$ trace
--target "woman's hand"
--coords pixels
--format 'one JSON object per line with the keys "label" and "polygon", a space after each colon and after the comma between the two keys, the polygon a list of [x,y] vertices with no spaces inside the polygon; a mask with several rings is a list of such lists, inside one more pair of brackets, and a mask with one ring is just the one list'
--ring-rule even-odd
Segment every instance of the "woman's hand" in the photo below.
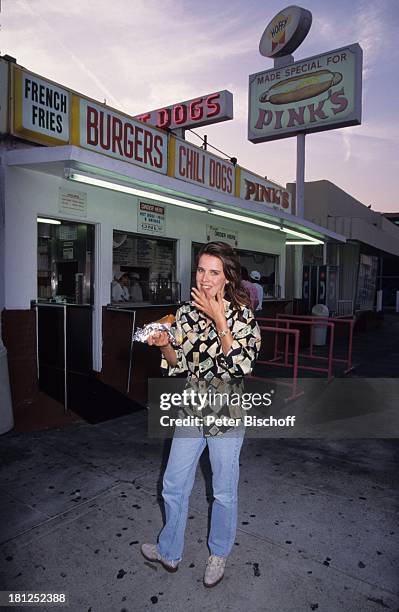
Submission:
{"label": "woman's hand", "polygon": [[148,345],[152,346],[156,346],[161,348],[170,345],[168,334],[166,331],[157,331],[159,332],[155,332],[149,336],[147,341]]}
{"label": "woman's hand", "polygon": [[168,335],[166,331],[155,332],[149,336],[147,341],[148,345],[152,346],[156,346],[160,348],[162,354],[167,361],[170,366],[174,367],[177,363],[177,358],[175,350],[170,343]]}
{"label": "woman's hand", "polygon": [[226,325],[226,321],[224,305],[222,291],[220,291],[213,297],[205,293],[200,291],[196,288],[192,288],[192,292],[191,292],[193,304],[202,312],[215,322],[216,325],[222,327]]}

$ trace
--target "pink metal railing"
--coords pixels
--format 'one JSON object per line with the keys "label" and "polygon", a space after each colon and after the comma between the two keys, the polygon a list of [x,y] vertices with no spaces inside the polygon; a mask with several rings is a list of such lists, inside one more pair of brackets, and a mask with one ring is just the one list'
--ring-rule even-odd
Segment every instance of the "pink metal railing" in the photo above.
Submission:
{"label": "pink metal railing", "polygon": [[[303,365],[298,365],[299,369],[327,374],[328,381],[332,381],[333,375],[332,367],[333,359],[334,333],[334,324],[330,322],[325,322],[325,325],[330,329],[328,345],[328,357],[322,359],[328,360],[327,367]],[[317,317],[318,321],[298,320],[293,320],[280,318],[278,319],[270,317],[258,317],[258,322],[264,321],[284,324],[286,330],[292,329],[292,325],[305,325],[310,326],[311,336],[312,339],[312,329],[315,324],[320,322],[319,317]],[[288,361],[288,356],[293,354],[289,352],[289,339],[287,335],[285,340],[284,359],[284,364],[280,363],[276,365],[283,365],[286,367],[290,365]],[[275,340],[275,349],[273,362],[279,361],[282,351],[278,351],[278,339],[276,335]],[[319,359],[319,357],[314,355],[309,355],[301,353],[297,357],[301,356],[307,358]]]}
{"label": "pink metal railing", "polygon": [[[333,357],[333,362],[344,363],[346,364],[346,368],[344,372],[346,374],[353,370],[355,367],[352,362],[353,340],[354,327],[355,323],[355,318],[342,318],[324,317],[308,315],[288,315],[280,313],[276,315],[276,320],[311,321],[315,324],[325,322],[333,323],[335,325],[340,324],[349,325],[348,346],[346,354],[346,358]],[[313,326],[311,326],[310,335],[310,355],[302,354],[302,356],[323,360],[327,360],[330,358],[317,355],[318,356],[314,356],[313,351]]]}
{"label": "pink metal railing", "polygon": [[[300,332],[299,330],[287,329],[278,327],[260,326],[260,331],[274,332],[277,339],[278,334],[284,334],[288,340],[290,335],[294,337],[294,354],[293,363],[289,364],[286,358],[285,366],[293,369],[292,379],[293,379],[292,383],[289,383],[276,380],[276,384],[279,384],[292,387],[292,391],[290,396],[284,399],[285,402],[295,399],[301,396],[304,392],[298,389],[298,372],[299,366],[298,362],[299,358],[299,342]],[[282,366],[274,360],[258,360],[257,364],[277,366]],[[257,380],[265,380],[265,377],[256,376],[251,374],[246,378]],[[259,321],[263,319],[258,319]]]}

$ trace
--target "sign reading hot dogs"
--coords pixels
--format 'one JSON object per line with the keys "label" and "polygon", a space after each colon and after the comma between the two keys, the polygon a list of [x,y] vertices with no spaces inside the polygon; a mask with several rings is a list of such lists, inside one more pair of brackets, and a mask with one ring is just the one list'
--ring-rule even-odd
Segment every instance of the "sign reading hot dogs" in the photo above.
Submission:
{"label": "sign reading hot dogs", "polygon": [[208,94],[183,102],[178,103],[139,115],[134,118],[163,129],[172,129],[181,128],[198,127],[228,120],[233,118],[233,94],[225,89],[216,93]]}
{"label": "sign reading hot dogs", "polygon": [[116,112],[109,108],[81,98],[79,102],[80,130],[80,146],[161,173],[166,174],[167,170],[167,135],[161,131],[153,128],[122,114]]}
{"label": "sign reading hot dogs", "polygon": [[234,194],[235,190],[235,172],[233,164],[187,143],[187,141],[181,141],[176,139],[175,146],[175,153],[174,176],[179,179],[202,186],[210,188],[226,194]]}
{"label": "sign reading hot dogs", "polygon": [[362,51],[358,43],[279,68],[257,73],[249,77],[249,114],[248,139],[253,142],[263,142],[291,136],[301,133],[313,132],[361,124],[361,114]]}

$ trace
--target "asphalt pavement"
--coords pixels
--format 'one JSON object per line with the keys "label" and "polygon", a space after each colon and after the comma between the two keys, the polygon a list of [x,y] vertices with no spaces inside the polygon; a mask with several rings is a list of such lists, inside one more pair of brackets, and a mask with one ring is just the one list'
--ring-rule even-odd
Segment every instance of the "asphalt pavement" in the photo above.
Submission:
{"label": "asphalt pavement", "polygon": [[[205,589],[201,581],[208,554],[207,535],[212,494],[210,465],[206,450],[201,458],[191,498],[183,559],[176,574],[167,574],[160,565],[148,562],[140,555],[141,542],[155,542],[162,525],[161,480],[170,442],[148,437],[146,410],[93,425],[82,422],[56,428],[20,433],[11,432],[0,437],[0,485],[1,567],[0,590],[67,594],[67,609],[73,612],[138,612],[144,610],[172,611],[299,612],[315,610],[322,612],[378,612],[399,610],[399,555],[398,516],[399,444],[395,428],[388,428],[397,411],[393,398],[396,394],[395,359],[399,338],[398,319],[394,317],[387,329],[365,333],[355,345],[357,359],[362,358],[362,369],[352,376],[360,382],[362,377],[382,396],[390,383],[390,405],[384,413],[382,430],[378,430],[381,414],[377,407],[364,412],[326,414],[315,421],[312,416],[322,413],[332,386],[326,386],[323,397],[309,399],[310,414],[301,436],[246,437],[242,451],[237,535],[223,581],[213,589]],[[374,366],[383,382],[369,381]],[[40,604],[39,610],[56,610],[57,606]],[[386,369],[377,361],[378,355],[386,362]]]}

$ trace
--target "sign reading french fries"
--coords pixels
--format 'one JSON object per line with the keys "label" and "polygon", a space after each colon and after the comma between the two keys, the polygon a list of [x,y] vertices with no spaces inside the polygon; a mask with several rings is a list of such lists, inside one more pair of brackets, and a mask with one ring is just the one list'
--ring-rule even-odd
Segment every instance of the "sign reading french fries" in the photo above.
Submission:
{"label": "sign reading french fries", "polygon": [[362,59],[362,51],[359,45],[355,44],[284,66],[254,74],[249,77],[249,106],[248,139],[255,143],[279,139],[305,133],[334,129],[361,123]]}

